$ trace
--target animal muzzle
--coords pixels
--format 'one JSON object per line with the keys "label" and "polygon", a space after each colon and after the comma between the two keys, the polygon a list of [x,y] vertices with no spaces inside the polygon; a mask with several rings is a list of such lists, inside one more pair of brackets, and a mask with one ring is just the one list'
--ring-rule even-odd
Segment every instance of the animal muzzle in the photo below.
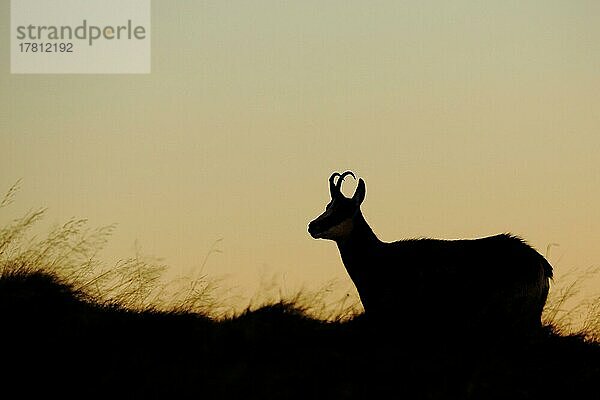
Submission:
{"label": "animal muzzle", "polygon": [[312,237],[316,239],[320,238],[323,232],[319,225],[316,221],[312,221],[308,226],[308,232]]}

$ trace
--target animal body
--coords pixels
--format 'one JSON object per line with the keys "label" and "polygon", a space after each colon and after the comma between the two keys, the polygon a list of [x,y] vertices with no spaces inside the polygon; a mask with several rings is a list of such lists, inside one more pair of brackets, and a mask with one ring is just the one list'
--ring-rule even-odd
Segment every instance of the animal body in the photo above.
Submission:
{"label": "animal body", "polygon": [[324,212],[309,224],[308,230],[313,238],[334,240],[337,245],[344,265],[358,292],[367,317],[378,319],[405,319],[424,330],[433,325],[443,324],[462,329],[494,328],[530,330],[541,327],[541,316],[547,297],[553,269],[546,259],[519,237],[507,234],[464,240],[411,239],[388,243],[379,240],[364,218],[360,208],[366,194],[365,182],[360,178],[353,198],[346,198],[341,191],[341,184],[346,176],[355,176],[351,171],[335,173],[329,178],[330,200]]}

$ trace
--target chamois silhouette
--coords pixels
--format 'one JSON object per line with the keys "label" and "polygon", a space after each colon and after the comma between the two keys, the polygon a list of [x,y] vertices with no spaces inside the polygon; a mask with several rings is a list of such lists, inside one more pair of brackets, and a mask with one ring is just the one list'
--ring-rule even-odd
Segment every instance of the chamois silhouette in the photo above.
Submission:
{"label": "chamois silhouette", "polygon": [[547,297],[553,268],[545,258],[519,237],[509,234],[504,234],[476,239],[444,240],[425,238],[404,240],[388,243],[379,240],[364,218],[360,208],[366,193],[365,182],[360,178],[353,198],[346,198],[341,191],[341,184],[346,176],[356,177],[350,170],[340,174],[336,172],[329,177],[330,200],[325,211],[307,226],[312,238],[332,240],[336,242],[344,265],[358,292],[365,311],[365,317],[380,321],[403,318],[413,326],[429,329],[433,326],[446,326],[450,329],[478,329],[531,331],[541,327],[541,316]]}

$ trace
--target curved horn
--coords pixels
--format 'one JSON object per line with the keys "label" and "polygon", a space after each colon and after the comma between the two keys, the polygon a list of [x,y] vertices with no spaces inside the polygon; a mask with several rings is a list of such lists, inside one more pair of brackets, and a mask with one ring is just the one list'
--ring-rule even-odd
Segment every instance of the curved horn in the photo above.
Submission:
{"label": "curved horn", "polygon": [[[329,184],[331,197],[332,199],[338,195],[340,194],[339,186],[334,183],[335,178],[341,176],[339,173],[335,172],[330,176],[329,180]],[[339,184],[339,180],[338,178],[338,182]]]}
{"label": "curved horn", "polygon": [[356,178],[353,172],[349,171],[346,171],[340,175],[338,174],[339,175],[339,179],[337,181],[337,185],[336,185],[339,191],[341,189],[341,185],[345,177],[349,175],[353,177],[356,181]]}
{"label": "curved horn", "polygon": [[[334,172],[329,179],[330,188],[330,192],[332,199],[337,196],[342,195],[341,190],[341,185],[345,177],[349,175],[356,179],[354,173],[350,171],[347,171],[341,174],[337,173],[339,172]],[[335,182],[335,177],[338,177],[337,182]]]}

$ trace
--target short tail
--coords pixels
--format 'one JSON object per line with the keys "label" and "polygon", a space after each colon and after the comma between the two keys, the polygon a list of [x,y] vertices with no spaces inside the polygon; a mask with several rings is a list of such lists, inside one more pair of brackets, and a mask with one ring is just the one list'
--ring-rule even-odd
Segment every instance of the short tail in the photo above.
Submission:
{"label": "short tail", "polygon": [[551,279],[553,278],[553,268],[549,262],[543,257],[542,258],[542,264],[544,275],[546,278]]}

